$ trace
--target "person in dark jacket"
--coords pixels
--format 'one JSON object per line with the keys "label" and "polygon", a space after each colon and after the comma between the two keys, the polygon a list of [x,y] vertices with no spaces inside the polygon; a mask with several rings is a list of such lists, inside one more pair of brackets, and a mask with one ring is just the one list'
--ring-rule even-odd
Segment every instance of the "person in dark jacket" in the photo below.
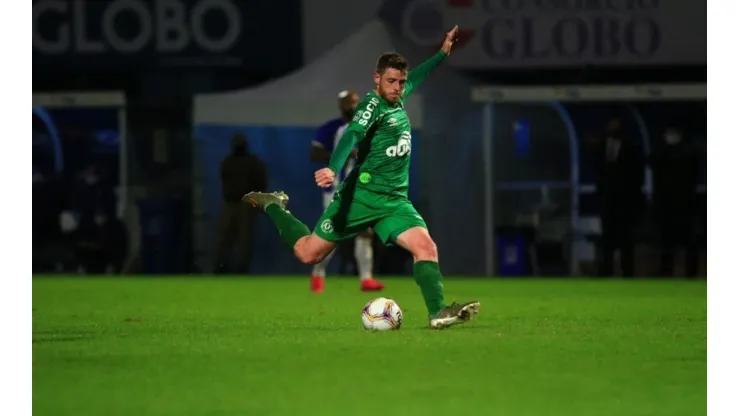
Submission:
{"label": "person in dark jacket", "polygon": [[[267,173],[265,165],[259,158],[250,152],[247,138],[242,134],[236,134],[232,140],[232,152],[223,161],[221,165],[221,175],[223,204],[219,224],[219,235],[216,253],[216,273],[223,273],[231,271],[242,273],[247,273],[251,262],[256,213],[256,210],[247,204],[241,203],[241,198],[246,194],[253,191],[265,191],[267,186]],[[236,245],[240,245],[242,250],[238,256],[236,269],[229,268],[229,260]]]}
{"label": "person in dark jacket", "polygon": [[694,235],[694,224],[697,206],[696,189],[699,179],[698,175],[699,163],[698,154],[690,142],[684,139],[681,129],[670,127],[664,133],[664,145],[658,148],[650,158],[650,164],[653,170],[654,186],[653,198],[655,218],[660,238],[661,258],[659,275],[666,277],[673,275],[675,249],[682,248],[686,249],[685,262],[685,272],[688,277],[695,277],[698,273],[698,249]]}
{"label": "person in dark jacket", "polygon": [[128,236],[124,224],[108,208],[100,206],[96,208],[93,220],[82,220],[76,232],[77,236],[77,255],[78,266],[82,267],[87,274],[101,274],[109,272],[117,274],[121,272],[127,254]]}
{"label": "person in dark jacket", "polygon": [[603,276],[613,275],[613,257],[616,250],[621,253],[621,266],[622,274],[627,277],[634,276],[634,263],[635,231],[644,210],[644,196],[642,189],[644,179],[645,159],[641,147],[627,140],[623,133],[620,120],[616,119],[610,121],[607,127],[605,140],[597,148],[599,152],[596,157],[597,165],[597,193],[602,232],[601,238],[602,250],[598,273]]}

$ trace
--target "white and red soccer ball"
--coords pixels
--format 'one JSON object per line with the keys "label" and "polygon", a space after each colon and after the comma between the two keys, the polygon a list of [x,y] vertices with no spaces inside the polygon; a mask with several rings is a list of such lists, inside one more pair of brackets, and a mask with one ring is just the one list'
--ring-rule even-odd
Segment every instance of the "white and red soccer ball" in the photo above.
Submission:
{"label": "white and red soccer ball", "polygon": [[366,330],[382,331],[391,330],[396,330],[401,327],[403,319],[403,314],[401,308],[394,300],[380,297],[372,300],[366,304],[362,311],[362,319],[363,325]]}

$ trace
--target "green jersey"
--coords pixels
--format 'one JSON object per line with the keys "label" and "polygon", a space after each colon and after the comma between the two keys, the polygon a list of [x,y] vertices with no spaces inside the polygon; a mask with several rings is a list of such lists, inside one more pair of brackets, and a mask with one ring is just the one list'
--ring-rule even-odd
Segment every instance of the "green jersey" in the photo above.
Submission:
{"label": "green jersey", "polygon": [[437,54],[409,72],[402,98],[395,104],[390,104],[373,91],[369,92],[358,105],[353,118],[332,155],[329,166],[335,173],[343,166],[353,146],[358,143],[358,161],[355,168],[340,186],[340,190],[350,181],[358,189],[363,189],[376,193],[407,198],[408,193],[410,158],[412,147],[411,125],[403,102],[420,83],[430,75],[433,70],[443,62],[447,55],[440,50]]}

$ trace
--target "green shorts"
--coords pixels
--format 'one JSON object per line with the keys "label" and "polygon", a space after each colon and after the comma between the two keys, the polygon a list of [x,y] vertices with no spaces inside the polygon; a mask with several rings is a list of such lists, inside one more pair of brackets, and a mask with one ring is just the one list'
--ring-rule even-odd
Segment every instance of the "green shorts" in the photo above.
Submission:
{"label": "green shorts", "polygon": [[374,193],[366,190],[345,188],[337,192],[331,202],[318,221],[314,231],[319,237],[328,241],[337,243],[354,237],[372,227],[383,243],[387,245],[393,245],[400,234],[409,229],[415,227],[427,228],[426,224],[408,199]]}

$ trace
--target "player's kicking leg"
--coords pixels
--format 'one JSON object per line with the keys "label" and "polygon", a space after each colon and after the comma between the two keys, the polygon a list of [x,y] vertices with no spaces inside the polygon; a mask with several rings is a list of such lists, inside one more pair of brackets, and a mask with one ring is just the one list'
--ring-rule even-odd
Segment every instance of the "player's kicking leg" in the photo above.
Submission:
{"label": "player's kicking leg", "polygon": [[310,232],[307,226],[298,220],[285,209],[288,202],[288,196],[282,192],[263,193],[259,192],[251,192],[242,198],[242,200],[264,211],[271,219],[275,225],[283,241],[292,249],[298,260],[305,264],[316,264],[323,260],[326,256],[334,250],[335,244],[325,240]]}
{"label": "player's kicking leg", "polygon": [[396,239],[396,243],[410,252],[414,259],[414,277],[422,292],[429,314],[429,326],[434,329],[442,329],[471,320],[480,311],[480,303],[476,301],[461,303],[454,302],[448,306],[444,304],[442,275],[440,271],[436,245],[427,231],[424,227],[418,226],[402,232]]}
{"label": "player's kicking leg", "polygon": [[374,279],[372,275],[373,261],[373,246],[372,248],[373,237],[372,230],[368,230],[367,232],[361,233],[355,238],[354,245],[354,252],[361,284],[361,291],[379,291],[384,288],[384,284]]}

